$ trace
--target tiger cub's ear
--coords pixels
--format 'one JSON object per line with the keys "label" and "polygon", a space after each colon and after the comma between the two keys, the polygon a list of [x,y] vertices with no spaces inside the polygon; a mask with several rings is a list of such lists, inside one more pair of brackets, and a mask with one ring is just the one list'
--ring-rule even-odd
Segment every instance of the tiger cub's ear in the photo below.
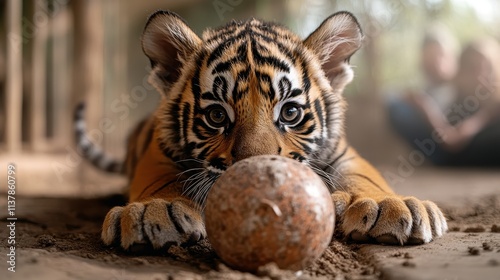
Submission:
{"label": "tiger cub's ear", "polygon": [[151,81],[162,93],[166,93],[172,85],[179,78],[182,66],[185,61],[198,47],[201,43],[201,39],[189,28],[182,18],[173,12],[165,11],[157,11],[149,17],[143,32],[142,39],[142,48],[145,54],[150,60],[152,68]]}
{"label": "tiger cub's ear", "polygon": [[342,88],[353,79],[353,75],[352,71],[348,64],[349,58],[361,47],[363,36],[360,26],[356,18],[350,12],[338,12],[329,17],[311,34],[304,40],[304,45],[315,53],[318,57],[322,66],[323,70],[334,88]]}

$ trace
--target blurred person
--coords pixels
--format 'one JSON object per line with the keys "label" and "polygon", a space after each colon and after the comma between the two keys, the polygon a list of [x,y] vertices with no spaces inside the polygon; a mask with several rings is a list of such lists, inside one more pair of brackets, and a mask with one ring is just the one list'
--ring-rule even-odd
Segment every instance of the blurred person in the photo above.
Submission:
{"label": "blurred person", "polygon": [[421,86],[417,88],[408,88],[404,92],[390,96],[388,106],[389,120],[393,127],[402,137],[416,148],[415,140],[427,136],[432,129],[428,123],[424,114],[415,106],[414,96],[424,96],[442,111],[446,112],[457,97],[452,85],[452,80],[456,73],[458,54],[458,42],[448,29],[443,24],[435,23],[428,28],[423,38],[420,53],[420,68],[423,80]]}
{"label": "blurred person", "polygon": [[[414,112],[413,119],[405,124],[403,118],[399,119],[397,109],[392,108],[390,112],[391,120],[395,127],[413,146],[421,151],[436,164],[440,165],[463,166],[500,166],[500,44],[492,38],[484,38],[471,42],[460,55],[458,71],[452,81],[452,89],[455,95],[453,103],[447,108],[443,107],[429,95],[421,94],[411,94],[407,96],[408,106]],[[407,125],[404,129],[400,129],[405,125]]]}
{"label": "blurred person", "polygon": [[441,155],[435,159],[436,163],[452,165],[500,166],[500,44],[492,38],[484,38],[470,43],[462,52],[459,63],[459,69],[453,83],[457,96],[456,100],[451,108],[446,111],[441,110],[426,98],[413,96],[414,104],[423,114],[431,127],[440,137],[435,149],[442,149]]}
{"label": "blurred person", "polygon": [[458,42],[444,25],[436,24],[428,30],[424,37],[421,50],[421,65],[424,82],[422,90],[416,92],[414,91],[409,93],[420,93],[428,95],[443,111],[447,110],[451,103],[454,101],[455,97],[452,87],[451,82],[456,72],[457,68]]}

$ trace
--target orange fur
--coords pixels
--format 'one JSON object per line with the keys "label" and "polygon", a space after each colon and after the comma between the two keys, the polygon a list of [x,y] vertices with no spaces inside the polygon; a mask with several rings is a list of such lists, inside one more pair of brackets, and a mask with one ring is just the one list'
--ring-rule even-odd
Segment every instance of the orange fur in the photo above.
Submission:
{"label": "orange fur", "polygon": [[155,113],[136,130],[129,141],[126,169],[130,179],[130,204],[124,207],[115,207],[106,216],[103,226],[102,238],[106,245],[118,240],[126,250],[136,244],[150,243],[155,249],[173,243],[196,241],[206,236],[203,219],[203,204],[208,190],[217,177],[234,162],[256,155],[271,154],[291,157],[307,164],[320,175],[330,188],[340,228],[346,237],[359,241],[372,241],[395,244],[418,244],[428,242],[444,233],[447,228],[445,219],[438,207],[433,203],[395,194],[377,170],[356,153],[347,143],[343,129],[344,102],[341,93],[345,85],[351,81],[353,75],[348,63],[349,58],[361,45],[362,34],[356,19],[348,13],[335,13],[304,41],[281,26],[252,20],[205,32],[200,40],[178,16],[169,12],[157,12],[149,20],[143,36],[143,47],[153,66],[150,81],[163,95],[162,101]]}

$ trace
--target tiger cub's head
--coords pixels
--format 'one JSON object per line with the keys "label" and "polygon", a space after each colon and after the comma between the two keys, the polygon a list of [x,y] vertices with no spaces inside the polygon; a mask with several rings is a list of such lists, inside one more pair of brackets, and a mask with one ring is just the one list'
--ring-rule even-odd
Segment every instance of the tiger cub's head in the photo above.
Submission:
{"label": "tiger cub's head", "polygon": [[353,75],[348,63],[352,54],[360,48],[363,35],[359,25],[354,16],[346,12],[339,12],[329,17],[311,34],[304,40],[282,26],[254,19],[241,22],[233,21],[220,28],[205,31],[200,39],[178,15],[165,11],[160,11],[150,16],[143,34],[142,46],[152,65],[150,81],[163,96],[157,115],[157,130],[160,146],[163,152],[181,165],[189,162],[201,164],[207,177],[215,178],[234,162],[254,155],[273,154],[293,158],[309,164],[326,160],[343,134],[344,103],[341,93],[346,84],[352,80]]}

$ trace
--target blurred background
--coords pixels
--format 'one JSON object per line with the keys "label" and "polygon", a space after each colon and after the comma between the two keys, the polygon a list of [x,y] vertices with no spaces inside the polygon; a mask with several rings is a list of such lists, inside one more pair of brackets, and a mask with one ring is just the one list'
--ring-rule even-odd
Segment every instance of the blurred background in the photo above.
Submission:
{"label": "blurred background", "polygon": [[[403,161],[412,161],[412,168],[430,164],[425,160],[415,159],[411,145],[405,142],[391,126],[385,109],[388,99],[406,94],[409,89],[425,88],[427,78],[422,66],[422,53],[424,38],[432,30],[437,29],[453,38],[448,50],[457,61],[462,48],[472,41],[487,36],[497,41],[500,37],[500,0],[362,0],[358,1],[338,0],[156,0],[1,0],[0,5],[0,161],[4,167],[7,162],[17,163],[28,188],[23,191],[39,194],[67,195],[75,193],[75,185],[79,193],[98,195],[108,177],[96,172],[82,161],[73,146],[72,111],[78,102],[84,100],[87,104],[88,130],[95,141],[116,157],[124,157],[126,135],[135,124],[156,107],[159,96],[147,82],[149,63],[140,46],[141,33],[148,15],[159,9],[168,9],[180,14],[199,35],[206,27],[216,27],[234,19],[259,18],[283,23],[304,38],[311,32],[329,15],[340,10],[350,11],[358,18],[365,34],[364,46],[351,60],[355,73],[355,80],[344,92],[349,104],[347,123],[348,138],[361,154],[380,168],[385,175],[385,170],[398,170]],[[111,185],[119,187],[124,181],[112,181]]]}

